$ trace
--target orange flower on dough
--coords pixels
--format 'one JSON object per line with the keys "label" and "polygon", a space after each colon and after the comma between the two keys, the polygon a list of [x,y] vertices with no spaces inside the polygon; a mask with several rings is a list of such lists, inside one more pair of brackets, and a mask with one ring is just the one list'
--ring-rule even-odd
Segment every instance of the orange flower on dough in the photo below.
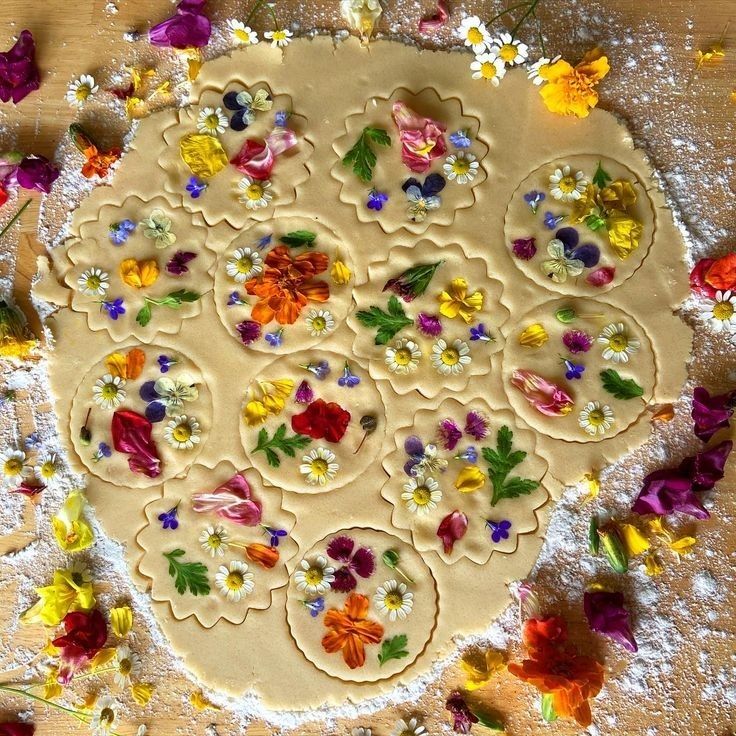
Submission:
{"label": "orange flower on dough", "polygon": [[351,593],[348,597],[342,610],[332,608],[325,614],[324,623],[331,630],[322,637],[322,646],[326,652],[331,653],[342,651],[343,659],[350,669],[355,669],[362,666],[365,662],[365,644],[376,644],[380,642],[384,633],[382,624],[366,619],[369,608],[369,599],[362,594]]}
{"label": "orange flower on dough", "polygon": [[590,109],[598,104],[598,95],[594,87],[608,74],[610,68],[607,58],[598,47],[587,53],[575,68],[565,60],[560,60],[545,67],[540,75],[547,81],[539,91],[549,111],[562,115],[574,115],[581,118],[588,116]]}
{"label": "orange flower on dough", "polygon": [[265,258],[263,273],[245,283],[247,294],[258,296],[259,300],[252,309],[251,318],[261,324],[267,324],[274,319],[280,324],[293,324],[309,301],[324,302],[329,299],[329,286],[325,281],[314,280],[314,277],[326,271],[329,263],[327,255],[315,252],[303,253],[293,258],[286,246],[277,246]]}
{"label": "orange flower on dough", "polygon": [[246,546],[245,553],[248,559],[266,569],[272,569],[277,563],[279,559],[279,552],[277,548],[260,543],[251,543]]}
{"label": "orange flower on dough", "polygon": [[141,288],[149,286],[155,283],[159,275],[159,268],[155,260],[148,260],[140,261],[133,258],[124,260],[120,263],[119,270],[122,281],[129,286],[136,288]]}
{"label": "orange flower on dough", "polygon": [[125,355],[119,352],[113,353],[107,356],[105,362],[107,370],[112,376],[116,376],[128,380],[135,380],[141,375],[145,362],[146,357],[144,351],[139,348],[133,348]]}

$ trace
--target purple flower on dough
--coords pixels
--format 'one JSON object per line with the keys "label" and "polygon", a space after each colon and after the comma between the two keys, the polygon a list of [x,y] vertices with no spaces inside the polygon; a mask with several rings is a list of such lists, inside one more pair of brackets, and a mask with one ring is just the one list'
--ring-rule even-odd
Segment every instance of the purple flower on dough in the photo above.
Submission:
{"label": "purple flower on dough", "polygon": [[476,341],[491,342],[493,339],[483,323],[480,323],[476,326],[472,326],[469,328],[470,336],[470,341]]}
{"label": "purple flower on dough", "polygon": [[314,398],[314,391],[306,380],[303,380],[297,388],[295,395],[295,401],[300,404],[310,404]]}
{"label": "purple flower on dough", "polygon": [[465,433],[471,436],[478,441],[482,440],[487,437],[489,429],[489,422],[487,417],[480,412],[474,411],[470,411],[467,415],[464,429]]}
{"label": "purple flower on dough", "polygon": [[536,190],[532,190],[524,195],[524,200],[529,206],[533,214],[536,214],[540,203],[545,199],[545,194]]}
{"label": "purple flower on dough", "polygon": [[123,245],[128,239],[130,235],[136,228],[136,223],[127,218],[121,221],[109,224],[109,236],[112,243],[117,246]]}
{"label": "purple flower on dough", "polygon": [[569,259],[581,261],[586,268],[591,268],[597,265],[600,259],[600,249],[595,245],[590,243],[579,245],[579,234],[576,228],[570,227],[566,227],[558,230],[555,234],[555,238],[563,243],[565,256]]}
{"label": "purple flower on dough", "polygon": [[346,593],[354,589],[357,584],[356,575],[365,579],[369,578],[375,570],[375,557],[372,551],[366,547],[359,547],[356,551],[354,540],[344,534],[332,539],[327,547],[327,554],[332,559],[345,564],[335,571],[335,580],[332,585],[333,590]]}
{"label": "purple flower on dough", "polygon": [[562,342],[571,354],[585,353],[590,349],[593,343],[593,338],[581,330],[569,330],[564,333],[562,337]]}
{"label": "purple flower on dough", "polygon": [[491,531],[491,538],[494,543],[498,543],[509,538],[509,531],[512,525],[510,521],[506,520],[502,520],[498,522],[488,519],[486,521],[486,527]]}
{"label": "purple flower on dough", "polygon": [[272,332],[266,333],[264,338],[270,346],[275,348],[280,347],[283,341],[283,329],[279,328],[278,330]]}
{"label": "purple flower on dough", "polygon": [[191,176],[188,181],[185,187],[186,190],[190,195],[192,199],[198,199],[207,188],[208,184],[195,176]]}
{"label": "purple flower on dough", "polygon": [[376,211],[380,211],[388,200],[388,195],[375,189],[371,189],[368,195],[367,206],[368,208]]}
{"label": "purple flower on dough", "polygon": [[468,130],[462,129],[450,134],[449,139],[453,146],[459,149],[465,149],[470,147],[473,144],[468,135]]}
{"label": "purple flower on dough", "polygon": [[462,436],[462,432],[456,423],[450,417],[440,420],[438,427],[438,440],[444,449],[450,451],[454,450]]}
{"label": "purple flower on dough", "polygon": [[517,258],[521,260],[527,261],[533,258],[537,254],[537,249],[534,236],[532,237],[515,239],[512,243],[512,251]]}
{"label": "purple flower on dough", "polygon": [[167,511],[160,513],[157,518],[162,524],[162,529],[176,530],[180,524],[177,517],[178,511],[178,504]]}
{"label": "purple flower on dough", "polygon": [[344,367],[343,373],[337,381],[338,385],[342,387],[352,388],[360,383],[360,378],[351,372],[349,363],[346,360]]}
{"label": "purple flower on dough", "polygon": [[165,355],[159,355],[157,360],[159,367],[161,373],[166,373],[169,371],[170,367],[178,363],[178,361]]}
{"label": "purple flower on dough", "polygon": [[192,252],[177,251],[172,257],[167,264],[166,267],[167,272],[175,276],[183,275],[189,271],[188,264],[197,257],[197,254]]}
{"label": "purple flower on dough", "polygon": [[261,337],[261,326],[259,323],[252,320],[244,320],[236,325],[235,327],[243,344],[246,346],[250,345]]}
{"label": "purple flower on dough", "polygon": [[126,313],[125,307],[123,305],[123,298],[117,298],[113,300],[104,300],[100,302],[101,309],[104,310],[113,321],[117,321],[118,317]]}
{"label": "purple flower on dough", "polygon": [[563,362],[565,366],[566,370],[565,376],[567,380],[581,379],[583,373],[585,369],[585,366],[581,364],[576,364],[571,361],[567,359],[564,359]]}
{"label": "purple flower on dough", "polygon": [[423,334],[429,337],[436,337],[440,335],[442,331],[442,326],[439,317],[421,312],[417,315],[416,323],[417,329]]}
{"label": "purple flower on dough", "polygon": [[544,218],[544,226],[553,231],[558,225],[564,219],[564,215],[560,215],[556,216],[550,211],[546,211]]}

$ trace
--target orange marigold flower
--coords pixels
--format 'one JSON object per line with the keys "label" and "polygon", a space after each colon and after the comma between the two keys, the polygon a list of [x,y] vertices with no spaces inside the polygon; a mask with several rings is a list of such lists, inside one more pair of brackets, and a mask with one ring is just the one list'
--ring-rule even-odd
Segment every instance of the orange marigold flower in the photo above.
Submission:
{"label": "orange marigold flower", "polygon": [[136,288],[141,288],[149,286],[155,283],[159,275],[159,268],[155,260],[148,260],[140,261],[133,258],[123,260],[119,267],[120,275],[123,282],[129,286]]}
{"label": "orange marigold flower", "polygon": [[546,67],[542,75],[546,82],[540,89],[540,93],[548,109],[552,112],[562,115],[574,115],[581,118],[588,116],[590,109],[597,105],[599,97],[594,87],[608,74],[610,68],[607,58],[598,47],[587,53],[579,64],[574,67],[566,61],[560,60]]}
{"label": "orange marigold flower", "polygon": [[249,560],[267,569],[273,568],[279,560],[279,552],[277,548],[260,543],[251,543],[246,546],[245,553]]}
{"label": "orange marigold flower", "polygon": [[269,252],[265,260],[263,273],[245,283],[247,294],[258,296],[259,300],[252,309],[251,318],[261,324],[267,324],[274,319],[280,324],[293,324],[309,301],[324,302],[329,299],[329,286],[325,281],[314,280],[314,277],[326,271],[330,260],[326,254],[315,252],[303,253],[293,258],[286,246],[278,246]]}
{"label": "orange marigold flower", "polygon": [[91,145],[82,152],[86,160],[82,167],[81,172],[84,177],[91,178],[96,175],[100,178],[105,178],[107,175],[111,166],[119,160],[121,153],[120,149],[114,148],[108,151],[99,151],[96,146]]}
{"label": "orange marigold flower", "polygon": [[543,693],[551,695],[556,716],[574,718],[581,727],[588,727],[592,721],[589,700],[597,695],[603,686],[604,674],[603,666],[597,661],[589,657],[579,655],[574,648],[567,643],[567,626],[563,619],[552,615],[541,619],[528,619],[524,626],[523,638],[530,658],[518,663],[510,663],[507,668],[513,675],[533,685]]}
{"label": "orange marigold flower", "polygon": [[369,600],[366,596],[352,592],[348,597],[342,610],[332,608],[325,614],[324,623],[331,630],[322,637],[322,646],[327,653],[334,653],[341,650],[345,662],[351,670],[364,665],[365,661],[365,649],[364,645],[369,643],[376,644],[380,642],[384,633],[382,624],[366,619],[369,608]]}

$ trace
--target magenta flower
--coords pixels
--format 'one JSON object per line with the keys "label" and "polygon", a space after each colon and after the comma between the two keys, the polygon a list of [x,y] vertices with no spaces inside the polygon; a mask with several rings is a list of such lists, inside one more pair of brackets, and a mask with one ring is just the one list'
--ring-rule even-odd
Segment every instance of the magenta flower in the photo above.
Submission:
{"label": "magenta flower", "polygon": [[306,380],[303,380],[297,388],[295,395],[295,401],[300,404],[310,404],[314,399],[314,391]]}
{"label": "magenta flower", "polygon": [[442,332],[442,326],[440,320],[437,316],[420,312],[417,317],[416,322],[417,329],[423,334],[429,337],[438,337]]}
{"label": "magenta flower", "polygon": [[392,111],[394,121],[398,129],[402,148],[401,155],[403,163],[412,171],[419,173],[424,173],[430,168],[433,161],[445,155],[447,148],[444,138],[445,126],[430,118],[419,116],[402,101],[398,101],[393,104]]}
{"label": "magenta flower", "polygon": [[731,417],[733,413],[736,400],[736,390],[724,394],[713,396],[703,387],[695,387],[693,394],[693,402],[691,415],[694,421],[694,434],[704,442],[708,442],[719,429],[729,426]]}
{"label": "magenta flower", "polygon": [[132,472],[142,474],[150,478],[157,478],[161,472],[161,463],[155,442],[152,436],[152,423],[145,417],[132,410],[119,409],[113,414],[111,428],[114,450],[129,455],[128,462],[129,467]]}
{"label": "magenta flower", "polygon": [[167,272],[175,276],[179,276],[187,273],[189,269],[187,264],[196,258],[197,254],[193,252],[177,251],[172,257],[167,264],[166,267]]}
{"label": "magenta flower", "polygon": [[453,715],[453,730],[457,733],[466,734],[470,733],[473,724],[478,722],[479,718],[471,712],[466,702],[459,691],[456,690],[451,693],[446,702],[445,708]]}
{"label": "magenta flower", "polygon": [[458,510],[454,510],[443,519],[440,524],[437,531],[437,536],[442,540],[444,552],[448,555],[452,553],[454,547],[454,543],[462,538],[466,534],[468,526],[468,519],[466,515]]}
{"label": "magenta flower", "polygon": [[533,258],[536,254],[537,250],[534,237],[527,238],[520,238],[513,241],[512,246],[512,250],[515,256],[521,260],[527,261]]}
{"label": "magenta flower", "polygon": [[589,591],[584,593],[584,610],[591,630],[601,633],[611,638],[630,652],[636,652],[638,648],[630,627],[629,614],[624,605],[624,595],[620,592],[596,591]]}
{"label": "magenta flower", "polygon": [[211,32],[211,24],[209,19],[204,15],[203,10],[206,0],[181,0],[177,7],[175,15],[149,29],[149,40],[152,45],[162,47],[170,47],[181,49],[192,47],[200,48],[208,44]]}
{"label": "magenta flower", "polygon": [[440,420],[438,427],[438,440],[445,450],[451,451],[454,450],[462,436],[462,432],[456,423],[450,418]]}
{"label": "magenta flower", "polygon": [[509,383],[521,392],[526,400],[538,411],[547,416],[565,416],[572,411],[574,403],[571,397],[565,390],[532,371],[521,369],[514,369]]}
{"label": "magenta flower", "polygon": [[105,619],[98,609],[93,609],[90,613],[78,611],[67,613],[63,620],[65,634],[53,640],[53,645],[60,650],[57,681],[64,685],[69,683],[77,671],[88,664],[91,660],[107,642],[107,629]]}
{"label": "magenta flower", "polygon": [[46,158],[42,156],[27,156],[19,164],[15,174],[18,183],[23,189],[34,190],[48,194],[52,185],[59,175],[59,169]]}
{"label": "magenta flower", "polygon": [[333,590],[346,593],[354,589],[357,583],[354,573],[363,578],[369,578],[375,570],[375,558],[373,552],[365,547],[361,547],[354,551],[355,541],[348,536],[342,535],[332,539],[327,548],[327,554],[331,558],[345,564],[335,572],[335,580],[332,585]]}
{"label": "magenta flower", "polygon": [[489,423],[487,417],[480,412],[474,411],[470,411],[467,415],[464,429],[465,433],[471,436],[478,441],[482,440],[488,435],[489,427]]}
{"label": "magenta flower", "polygon": [[244,320],[236,325],[236,329],[244,345],[247,346],[257,340],[261,337],[261,326],[259,323],[252,320]]}
{"label": "magenta flower", "polygon": [[35,62],[35,44],[31,31],[23,30],[20,34],[18,40],[8,52],[0,52],[0,100],[7,102],[11,100],[16,104],[26,97],[29,93],[39,88],[40,84],[39,72]]}
{"label": "magenta flower", "polygon": [[605,266],[596,269],[586,276],[586,281],[591,285],[598,287],[605,286],[612,282],[615,276],[615,267],[605,267]]}
{"label": "magenta flower", "polygon": [[562,337],[563,343],[570,353],[577,354],[587,352],[591,347],[594,339],[586,333],[580,330],[569,330],[564,333]]}

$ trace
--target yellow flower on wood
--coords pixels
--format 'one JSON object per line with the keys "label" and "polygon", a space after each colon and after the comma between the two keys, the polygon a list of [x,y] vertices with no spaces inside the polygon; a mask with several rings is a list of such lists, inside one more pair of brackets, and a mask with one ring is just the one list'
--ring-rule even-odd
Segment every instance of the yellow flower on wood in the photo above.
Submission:
{"label": "yellow flower on wood", "polygon": [[628,523],[622,523],[618,525],[624,543],[627,549],[629,556],[636,556],[649,549],[652,545],[637,527]]}
{"label": "yellow flower on wood", "polygon": [[659,560],[655,554],[650,554],[644,559],[645,571],[648,576],[653,577],[660,575],[665,570],[659,561]]}
{"label": "yellow flower on wood", "polygon": [[22,623],[41,623],[47,626],[58,626],[69,611],[89,611],[95,606],[95,598],[91,582],[85,579],[84,575],[71,568],[55,571],[51,585],[37,588],[36,592],[39,596],[38,602],[22,614],[21,619]]}
{"label": "yellow flower on wood", "polygon": [[443,316],[453,319],[459,316],[468,324],[474,320],[476,312],[482,309],[484,301],[483,293],[477,290],[471,294],[468,294],[468,282],[463,278],[456,278],[452,280],[448,291],[442,291],[438,297],[440,305],[440,312]]}
{"label": "yellow flower on wood", "polygon": [[606,76],[610,69],[607,58],[599,48],[595,48],[586,54],[580,63],[574,67],[566,61],[560,60],[545,68],[544,77],[547,81],[540,89],[540,93],[546,106],[551,112],[562,115],[572,115],[583,118],[588,116],[591,108],[597,106],[598,96],[595,87]]}
{"label": "yellow flower on wood", "polygon": [[120,264],[119,269],[121,278],[126,285],[139,289],[153,285],[159,277],[159,268],[156,260],[149,260],[139,261],[132,258],[123,260]]}
{"label": "yellow flower on wood", "polygon": [[588,487],[588,495],[583,499],[583,503],[588,503],[597,497],[600,491],[600,480],[597,472],[593,471],[583,475],[582,482],[586,483]]}
{"label": "yellow flower on wood", "polygon": [[201,690],[199,690],[191,694],[189,699],[192,706],[197,710],[201,711],[207,709],[220,710],[220,708],[210,701]]}
{"label": "yellow flower on wood", "polygon": [[126,637],[132,629],[133,623],[133,613],[130,607],[126,606],[117,607],[110,609],[110,623],[114,634],[121,638]]}
{"label": "yellow flower on wood", "polygon": [[464,657],[460,662],[460,665],[467,678],[464,687],[468,691],[474,691],[486,685],[492,678],[496,674],[505,668],[505,658],[503,653],[489,648],[484,655],[484,664],[477,666]]}
{"label": "yellow flower on wood", "polygon": [[143,706],[147,705],[151,698],[155,690],[155,686],[149,683],[135,683],[130,687],[131,694],[134,700],[138,705]]}
{"label": "yellow flower on wood", "polygon": [[94,540],[93,531],[83,514],[87,502],[80,491],[73,491],[68,496],[61,508],[51,520],[54,535],[60,548],[66,552],[78,552],[90,546]]}
{"label": "yellow flower on wood", "polygon": [[484,485],[486,481],[486,476],[476,464],[468,464],[463,467],[457,477],[454,484],[456,489],[463,493],[468,493],[476,491]]}
{"label": "yellow flower on wood", "polygon": [[667,543],[670,549],[679,558],[690,553],[697,542],[696,538],[689,536],[684,536]]}

